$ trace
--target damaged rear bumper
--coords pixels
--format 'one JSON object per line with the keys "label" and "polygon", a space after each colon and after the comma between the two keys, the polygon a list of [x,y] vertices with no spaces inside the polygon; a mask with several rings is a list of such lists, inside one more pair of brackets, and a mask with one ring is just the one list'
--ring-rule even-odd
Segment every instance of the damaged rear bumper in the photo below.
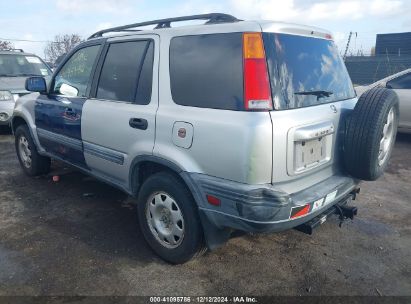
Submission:
{"label": "damaged rear bumper", "polygon": [[[359,181],[347,176],[333,176],[321,182],[299,192],[289,194],[279,191],[271,185],[253,185],[243,184],[200,174],[187,174],[183,179],[190,180],[189,184],[199,206],[200,214],[207,239],[224,238],[225,232],[236,230],[247,232],[275,232],[290,229],[306,223],[338,203],[344,202],[357,192]],[[213,206],[207,202],[206,195],[212,195],[220,200],[220,206]],[[216,236],[212,234],[221,234]]]}

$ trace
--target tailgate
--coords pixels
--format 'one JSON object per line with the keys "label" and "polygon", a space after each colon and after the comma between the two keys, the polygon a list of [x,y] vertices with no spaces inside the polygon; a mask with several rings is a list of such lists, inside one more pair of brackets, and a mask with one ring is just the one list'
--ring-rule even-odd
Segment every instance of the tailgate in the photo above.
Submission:
{"label": "tailgate", "polygon": [[311,186],[333,175],[341,173],[342,165],[341,155],[344,126],[344,121],[347,115],[355,105],[357,99],[352,99],[329,104],[325,104],[312,107],[288,110],[286,111],[270,111],[272,121],[273,131],[273,155],[272,182],[276,184],[284,191],[291,193],[296,192]]}
{"label": "tailgate", "polygon": [[341,153],[346,115],[354,108],[357,98],[345,66],[332,40],[319,37],[310,37],[303,35],[264,32],[263,36],[273,100],[274,110],[270,112],[273,131],[273,153],[272,182],[288,193],[293,193],[313,185],[333,175],[341,173],[342,169]]}

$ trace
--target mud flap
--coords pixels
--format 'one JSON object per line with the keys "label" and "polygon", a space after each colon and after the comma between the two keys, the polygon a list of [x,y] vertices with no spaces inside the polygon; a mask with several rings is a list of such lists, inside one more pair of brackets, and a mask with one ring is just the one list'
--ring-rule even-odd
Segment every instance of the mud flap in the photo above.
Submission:
{"label": "mud flap", "polygon": [[220,247],[226,243],[230,238],[232,231],[232,229],[226,228],[220,229],[218,228],[208,220],[207,216],[205,215],[203,211],[199,210],[200,219],[202,224],[205,239],[207,246],[210,250],[214,250]]}

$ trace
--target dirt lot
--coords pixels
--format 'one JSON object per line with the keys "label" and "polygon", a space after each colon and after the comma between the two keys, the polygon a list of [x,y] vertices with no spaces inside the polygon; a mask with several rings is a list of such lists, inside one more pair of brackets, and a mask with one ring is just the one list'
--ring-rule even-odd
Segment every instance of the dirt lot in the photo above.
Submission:
{"label": "dirt lot", "polygon": [[49,176],[33,179],[24,175],[20,169],[15,154],[12,136],[2,134],[0,138],[0,295],[226,295],[411,295],[411,136],[399,136],[388,172],[377,182],[364,184],[358,201],[359,215],[354,221],[338,228],[337,220],[327,222],[310,237],[294,230],[270,235],[249,236],[233,239],[224,247],[184,265],[171,266],[158,259],[146,244],[139,229],[136,212],[131,199],[119,191],[82,174],[66,170],[59,183],[54,183]]}

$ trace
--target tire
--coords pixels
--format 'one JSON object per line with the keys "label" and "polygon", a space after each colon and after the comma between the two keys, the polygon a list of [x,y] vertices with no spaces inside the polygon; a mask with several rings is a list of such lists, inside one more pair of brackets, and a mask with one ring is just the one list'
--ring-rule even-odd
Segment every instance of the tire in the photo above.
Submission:
{"label": "tire", "polygon": [[11,129],[9,125],[0,125],[0,135],[7,135],[11,134]]}
{"label": "tire", "polygon": [[347,121],[346,130],[344,141],[344,161],[346,170],[354,177],[362,180],[373,181],[377,179],[382,175],[388,164],[394,145],[397,132],[399,117],[399,104],[398,97],[394,91],[383,88],[374,88],[367,91],[361,95],[353,111]]}
{"label": "tire", "polygon": [[161,258],[170,263],[175,264],[179,264],[184,263],[195,257],[199,256],[206,251],[204,240],[203,232],[195,201],[186,186],[174,175],[166,172],[160,172],[151,176],[145,181],[140,190],[138,197],[138,215],[141,229],[146,240],[150,246]]}
{"label": "tire", "polygon": [[36,176],[46,174],[50,172],[50,168],[51,162],[50,158],[42,156],[38,154],[37,149],[35,145],[27,125],[22,125],[17,128],[15,135],[15,146],[17,155],[21,166],[23,170],[27,175],[32,176]]}

